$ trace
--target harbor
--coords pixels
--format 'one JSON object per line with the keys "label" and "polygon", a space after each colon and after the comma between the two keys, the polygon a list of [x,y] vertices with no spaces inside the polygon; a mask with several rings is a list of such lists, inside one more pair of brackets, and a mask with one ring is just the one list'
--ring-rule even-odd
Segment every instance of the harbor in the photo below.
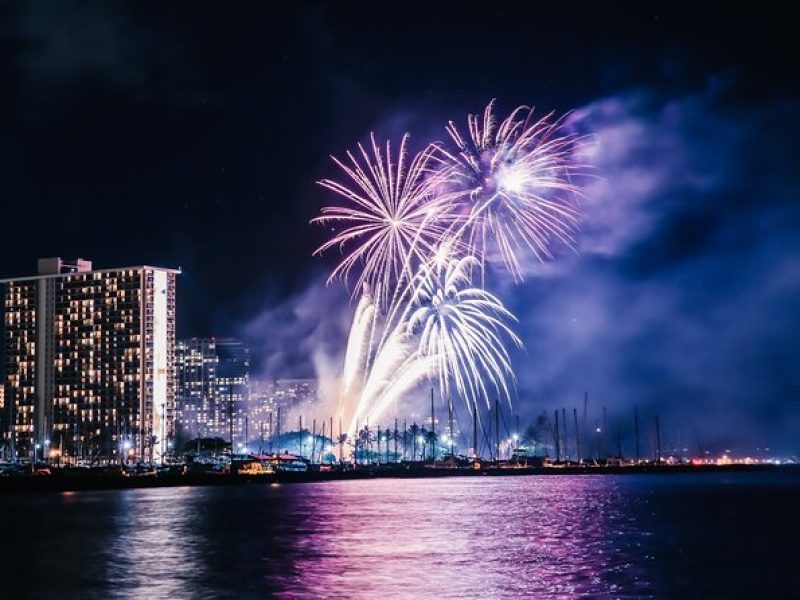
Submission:
{"label": "harbor", "polygon": [[169,466],[126,469],[118,467],[66,468],[9,469],[6,464],[0,472],[0,493],[54,492],[196,486],[272,485],[319,482],[400,478],[485,477],[529,476],[663,475],[682,473],[800,473],[800,465],[763,462],[691,463],[614,462],[604,463],[556,463],[548,461],[477,461],[447,457],[442,460],[423,462],[406,462],[365,465],[313,465],[294,455],[236,457],[225,469],[211,469],[183,464]]}

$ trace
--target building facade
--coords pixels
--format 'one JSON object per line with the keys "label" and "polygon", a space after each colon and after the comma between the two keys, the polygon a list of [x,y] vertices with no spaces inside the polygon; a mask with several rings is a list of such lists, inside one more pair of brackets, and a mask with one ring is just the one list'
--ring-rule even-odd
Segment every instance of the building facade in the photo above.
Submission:
{"label": "building facade", "polygon": [[4,287],[5,406],[2,414],[3,440],[13,456],[24,459],[56,458],[64,462],[110,463],[125,460],[158,462],[167,450],[174,431],[175,383],[175,283],[178,270],[147,266],[93,270],[91,262],[79,259],[69,262],[56,258],[39,260],[38,276],[0,280]]}
{"label": "building facade", "polygon": [[176,359],[178,385],[177,418],[179,431],[182,438],[221,438],[233,442],[236,450],[236,444],[245,444],[249,431],[248,411],[250,362],[249,349],[240,341],[229,338],[193,338],[178,341]]}

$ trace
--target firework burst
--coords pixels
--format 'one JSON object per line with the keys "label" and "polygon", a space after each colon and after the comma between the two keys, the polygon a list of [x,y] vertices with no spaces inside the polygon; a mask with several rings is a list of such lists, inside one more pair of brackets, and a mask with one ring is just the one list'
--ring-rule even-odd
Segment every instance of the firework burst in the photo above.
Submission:
{"label": "firework burst", "polygon": [[442,397],[450,397],[453,391],[474,407],[481,397],[486,400],[492,395],[501,395],[510,399],[509,381],[513,380],[513,372],[510,359],[504,343],[506,338],[519,348],[523,344],[506,323],[517,321],[497,297],[472,285],[471,272],[476,262],[474,257],[468,256],[443,262],[421,269],[415,280],[407,314],[407,327],[409,335],[418,336],[418,353],[433,360],[434,372],[430,375],[438,382]]}
{"label": "firework burst", "polygon": [[574,155],[582,139],[563,131],[563,119],[553,119],[552,113],[533,121],[533,109],[520,106],[498,124],[492,101],[481,115],[468,115],[468,135],[464,136],[452,121],[446,128],[456,150],[437,143],[433,160],[438,162],[442,177],[450,188],[450,204],[453,209],[451,228],[474,256],[478,257],[483,267],[487,259],[497,254],[517,282],[522,279],[524,272],[524,254],[529,251],[540,261],[552,257],[551,246],[557,241],[573,248],[578,218],[577,200],[581,191],[573,182],[573,176],[583,171],[582,165],[574,163]]}
{"label": "firework burst", "polygon": [[498,396],[511,400],[515,380],[507,345],[523,345],[510,327],[516,320],[497,297],[473,282],[473,273],[484,273],[486,262],[500,260],[517,282],[523,277],[528,256],[542,261],[551,256],[551,245],[559,242],[573,247],[578,220],[577,200],[581,192],[572,179],[584,169],[574,158],[583,140],[564,131],[563,119],[553,119],[551,114],[534,121],[532,108],[520,107],[498,123],[491,102],[481,116],[469,115],[466,137],[451,121],[446,129],[455,148],[435,143],[408,160],[408,135],[403,136],[395,155],[389,141],[380,146],[371,135],[369,146],[347,153],[347,161],[334,160],[347,178],[345,183],[325,179],[319,183],[345,200],[344,205],[326,207],[315,221],[331,227],[335,234],[316,253],[338,247],[344,256],[329,277],[345,279],[356,273],[353,292],[361,295],[350,334],[341,385],[340,412],[350,414],[349,434],[353,435],[361,418],[375,424],[386,410],[427,381],[437,385],[442,399],[462,398],[470,411]]}
{"label": "firework burst", "polygon": [[442,216],[446,205],[442,199],[433,195],[439,173],[429,170],[431,148],[427,148],[408,161],[408,133],[403,137],[395,156],[389,140],[382,147],[371,134],[369,151],[359,143],[357,153],[347,152],[348,161],[333,160],[349,179],[348,185],[327,178],[318,183],[349,201],[347,205],[324,207],[321,216],[311,221],[330,226],[337,233],[316,251],[316,255],[337,246],[345,256],[333,271],[328,281],[340,277],[346,281],[355,267],[362,267],[353,287],[354,294],[360,293],[365,283],[370,287],[380,306],[386,306],[393,291],[399,283],[411,277],[415,263],[423,261],[445,230]]}
{"label": "firework burst", "polygon": [[401,301],[404,310],[389,317],[388,330],[367,370],[369,374],[352,425],[365,414],[370,422],[377,422],[387,408],[426,380],[437,383],[442,398],[461,397],[470,411],[476,409],[481,398],[488,404],[489,397],[502,396],[510,400],[513,371],[505,340],[521,348],[522,343],[507,323],[517,321],[497,297],[484,290],[472,286],[470,275],[477,261],[472,256],[434,262],[421,268],[406,288]]}

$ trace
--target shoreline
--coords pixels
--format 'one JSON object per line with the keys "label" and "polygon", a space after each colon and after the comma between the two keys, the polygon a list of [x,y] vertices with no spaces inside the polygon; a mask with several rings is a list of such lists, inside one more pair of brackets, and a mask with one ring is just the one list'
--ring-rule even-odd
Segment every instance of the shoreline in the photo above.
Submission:
{"label": "shoreline", "polygon": [[657,475],[699,473],[758,473],[775,472],[800,474],[800,465],[743,464],[738,465],[661,465],[609,466],[522,467],[510,468],[491,468],[482,470],[449,468],[409,467],[377,467],[335,471],[281,472],[256,475],[198,473],[125,476],[103,474],[18,476],[0,478],[0,494],[94,491],[171,487],[190,487],[287,484],[390,478],[396,479],[417,478],[474,477],[541,476],[577,475],[631,475],[638,474]]}

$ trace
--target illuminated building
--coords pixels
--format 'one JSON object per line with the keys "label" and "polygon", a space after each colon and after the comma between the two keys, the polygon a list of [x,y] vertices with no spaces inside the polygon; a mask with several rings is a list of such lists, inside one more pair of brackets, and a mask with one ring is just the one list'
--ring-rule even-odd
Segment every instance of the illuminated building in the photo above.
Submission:
{"label": "illuminated building", "polygon": [[0,280],[4,287],[5,408],[2,413],[2,441],[18,459],[42,458],[52,449],[66,462],[85,461],[98,463],[128,460],[160,461],[173,433],[175,386],[174,357],[175,323],[175,281],[178,270],[147,266],[93,270],[91,262],[80,259],[70,262],[54,258],[38,260],[38,275]]}
{"label": "illuminated building", "polygon": [[178,341],[176,359],[178,384],[177,421],[180,435],[185,438],[204,437],[217,437],[229,440],[231,436],[243,444],[249,427],[248,414],[248,392],[250,361],[248,347],[236,339],[193,338]]}
{"label": "illuminated building", "polygon": [[[263,431],[266,437],[281,431],[286,432],[297,428],[298,424],[296,420],[299,415],[310,415],[315,413],[313,406],[318,401],[318,383],[316,379],[293,379],[261,380],[251,379],[250,386],[249,417],[252,425],[251,432],[251,440]],[[281,424],[278,423],[278,412],[280,408]]]}

